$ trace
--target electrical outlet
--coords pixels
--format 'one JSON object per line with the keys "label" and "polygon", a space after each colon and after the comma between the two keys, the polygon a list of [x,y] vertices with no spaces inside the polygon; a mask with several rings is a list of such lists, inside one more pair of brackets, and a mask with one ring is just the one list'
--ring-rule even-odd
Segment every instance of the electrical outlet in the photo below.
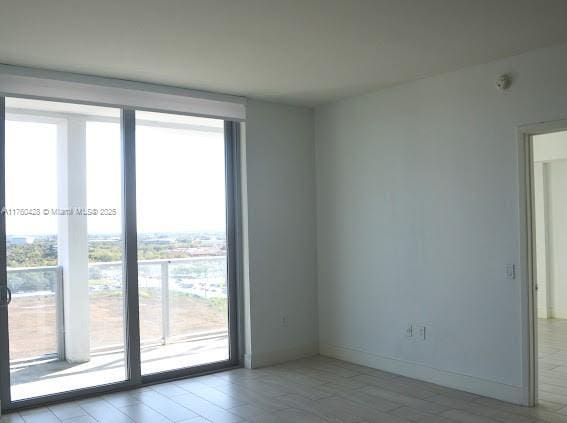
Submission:
{"label": "electrical outlet", "polygon": [[418,329],[418,336],[420,340],[426,340],[426,327],[424,326],[419,326]]}
{"label": "electrical outlet", "polygon": [[413,327],[411,323],[406,329],[405,332],[405,336],[408,337],[413,337]]}

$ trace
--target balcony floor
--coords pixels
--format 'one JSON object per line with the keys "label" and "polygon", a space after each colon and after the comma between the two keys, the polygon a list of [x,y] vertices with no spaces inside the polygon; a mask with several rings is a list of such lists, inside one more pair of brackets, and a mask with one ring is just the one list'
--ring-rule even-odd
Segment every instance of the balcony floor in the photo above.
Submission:
{"label": "balcony floor", "polygon": [[[123,350],[113,352],[93,354],[89,362],[79,364],[53,359],[18,363],[11,366],[12,391],[12,399],[16,400],[29,398],[88,387],[108,384],[125,380],[125,359]],[[148,374],[157,373],[169,370],[196,366],[228,359],[229,344],[227,335],[223,335],[213,338],[209,338],[202,340],[192,340],[145,347],[141,349],[142,361],[142,374]]]}

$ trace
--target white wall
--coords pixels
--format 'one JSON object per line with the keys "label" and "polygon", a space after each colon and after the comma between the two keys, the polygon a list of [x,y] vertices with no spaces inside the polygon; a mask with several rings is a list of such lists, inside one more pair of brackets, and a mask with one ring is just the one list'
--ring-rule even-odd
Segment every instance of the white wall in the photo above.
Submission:
{"label": "white wall", "polygon": [[567,256],[567,193],[567,132],[558,132],[550,134],[535,136],[533,149],[534,163],[534,197],[536,235],[537,281],[538,289],[537,293],[538,313],[538,318],[567,318],[567,267],[564,263]]}
{"label": "white wall", "polygon": [[[524,124],[567,118],[567,46],[559,46],[464,70],[397,86],[376,93],[343,100],[317,109],[315,122],[316,144],[320,348],[322,353],[518,403],[527,399],[521,300],[521,269],[514,280],[506,279],[506,265],[520,261],[519,175],[517,127]],[[403,336],[409,322],[428,326],[426,341]],[[509,92],[500,92],[494,88],[495,77],[509,71],[515,79]]]}
{"label": "white wall", "polygon": [[557,318],[567,319],[567,201],[567,160],[557,160],[548,164],[549,184],[549,228],[548,232],[549,236],[550,256],[551,260],[549,270],[550,268],[552,286],[550,299],[552,303],[553,316]]}
{"label": "white wall", "polygon": [[534,137],[534,141],[533,158],[534,162],[549,162],[555,160],[563,160],[567,159],[567,132],[563,131],[540,135]]}
{"label": "white wall", "polygon": [[248,266],[245,272],[247,280],[245,290],[250,299],[246,311],[249,319],[245,361],[248,366],[257,367],[304,356],[315,354],[318,350],[315,214],[315,182],[313,124],[313,110],[305,108],[277,105],[272,103],[250,100],[247,106],[247,121],[244,145],[245,187],[247,206],[245,221]]}

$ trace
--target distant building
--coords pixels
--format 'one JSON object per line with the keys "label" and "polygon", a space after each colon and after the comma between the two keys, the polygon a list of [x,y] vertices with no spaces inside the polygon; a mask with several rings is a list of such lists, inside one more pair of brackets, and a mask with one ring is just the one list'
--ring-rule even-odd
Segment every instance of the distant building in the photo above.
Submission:
{"label": "distant building", "polygon": [[36,238],[29,236],[14,236],[12,237],[8,237],[7,242],[13,245],[28,245],[33,243],[35,239]]}
{"label": "distant building", "polygon": [[143,240],[144,243],[151,244],[172,244],[176,242],[176,239],[174,238],[154,238],[152,239],[147,239]]}

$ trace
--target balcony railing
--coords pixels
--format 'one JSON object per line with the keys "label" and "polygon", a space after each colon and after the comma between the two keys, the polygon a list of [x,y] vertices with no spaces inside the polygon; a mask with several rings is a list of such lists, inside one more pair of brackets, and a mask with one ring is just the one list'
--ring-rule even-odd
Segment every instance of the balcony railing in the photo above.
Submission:
{"label": "balcony railing", "polygon": [[42,356],[56,353],[61,359],[64,354],[63,282],[63,274],[61,266],[43,266],[35,267],[7,268],[8,285],[13,294],[13,300],[9,308],[10,352],[13,359],[26,359],[37,356]]}
{"label": "balcony railing", "polygon": [[[169,343],[183,340],[212,338],[227,336],[226,314],[222,311],[227,299],[226,272],[226,256],[204,256],[191,258],[144,260],[139,261],[139,277],[141,341],[143,346]],[[44,267],[8,268],[8,283],[13,295],[13,301],[10,307],[10,347],[12,360],[30,359],[40,356],[57,356],[64,359],[65,339],[63,269],[59,266],[42,266]],[[91,310],[91,352],[123,349],[124,331],[123,309],[124,305],[123,265],[121,261],[95,262],[89,264],[89,298]],[[188,296],[212,303],[220,303],[218,316],[214,315],[212,319],[190,325],[188,321],[198,316],[191,314],[184,299]]]}

